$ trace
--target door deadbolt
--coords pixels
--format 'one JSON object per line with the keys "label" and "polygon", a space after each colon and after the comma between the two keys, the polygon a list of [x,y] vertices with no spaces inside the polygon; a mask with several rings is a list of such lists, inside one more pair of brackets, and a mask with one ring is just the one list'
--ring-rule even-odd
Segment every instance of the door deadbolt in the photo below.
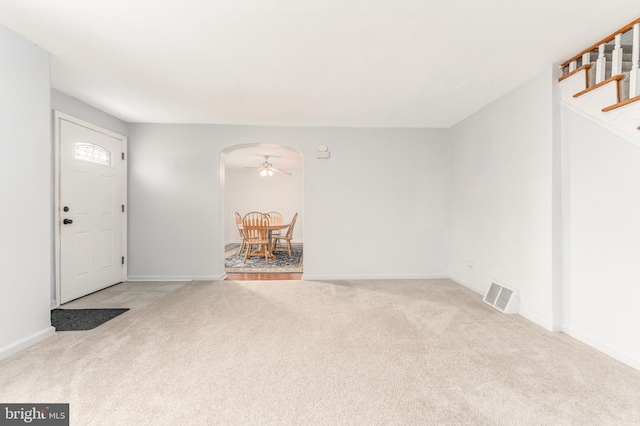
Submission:
{"label": "door deadbolt", "polygon": [[66,205],[63,209],[64,212],[68,212],[69,211],[69,207],[67,206]]}

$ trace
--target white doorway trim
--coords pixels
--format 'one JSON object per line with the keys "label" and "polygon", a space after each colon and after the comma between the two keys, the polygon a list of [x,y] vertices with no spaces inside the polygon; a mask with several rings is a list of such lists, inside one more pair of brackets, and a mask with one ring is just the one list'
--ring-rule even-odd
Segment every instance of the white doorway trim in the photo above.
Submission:
{"label": "white doorway trim", "polygon": [[128,209],[127,183],[128,179],[127,167],[128,161],[128,138],[124,136],[100,127],[67,114],[58,111],[54,111],[54,211],[54,253],[55,257],[54,264],[55,294],[55,300],[52,300],[52,308],[59,307],[61,298],[61,240],[60,223],[61,225],[60,202],[61,148],[60,130],[61,126],[61,121],[67,121],[103,134],[122,141],[124,157],[124,167],[122,179],[122,191],[125,208],[125,212],[122,225],[124,266],[123,264],[121,281],[126,281],[128,275],[127,268],[128,262],[127,249],[128,227],[127,221]]}

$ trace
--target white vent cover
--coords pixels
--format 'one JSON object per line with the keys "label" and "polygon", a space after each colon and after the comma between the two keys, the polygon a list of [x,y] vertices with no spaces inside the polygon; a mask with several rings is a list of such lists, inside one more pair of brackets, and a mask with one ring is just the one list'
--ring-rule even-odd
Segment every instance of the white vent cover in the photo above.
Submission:
{"label": "white vent cover", "polygon": [[494,307],[503,313],[512,314],[518,313],[519,307],[519,291],[515,289],[507,287],[500,283],[493,282],[483,300],[486,303]]}

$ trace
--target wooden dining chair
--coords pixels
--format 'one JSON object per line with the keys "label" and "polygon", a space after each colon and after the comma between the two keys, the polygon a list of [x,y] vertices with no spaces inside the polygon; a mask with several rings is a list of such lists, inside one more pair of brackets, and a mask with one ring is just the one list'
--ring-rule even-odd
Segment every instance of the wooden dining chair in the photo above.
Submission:
{"label": "wooden dining chair", "polygon": [[[249,212],[242,218],[243,227],[246,243],[246,250],[243,263],[246,263],[247,259],[254,256],[264,256],[267,264],[270,256],[271,256],[269,232],[269,216],[260,212]],[[257,246],[256,250],[252,252],[253,246]]]}
{"label": "wooden dining chair", "polygon": [[[283,215],[279,212],[275,211],[271,211],[266,213],[269,215],[270,222],[272,225],[277,224],[279,224],[278,225],[283,223]],[[272,237],[278,236],[282,234],[280,230],[272,230],[271,233]]]}
{"label": "wooden dining chair", "polygon": [[[296,213],[293,217],[285,235],[283,236],[273,236],[273,245],[272,252],[279,251],[288,251],[289,257],[291,257],[291,253],[292,249],[291,245],[291,241],[293,234],[293,230],[297,219],[298,213]],[[287,246],[286,249],[283,247],[279,247],[278,244],[281,240],[285,241]]]}
{"label": "wooden dining chair", "polygon": [[238,228],[239,233],[241,240],[240,246],[238,252],[238,256],[240,255],[246,246],[246,238],[244,233],[242,219],[241,215],[237,212],[235,212],[234,215],[235,221]]}

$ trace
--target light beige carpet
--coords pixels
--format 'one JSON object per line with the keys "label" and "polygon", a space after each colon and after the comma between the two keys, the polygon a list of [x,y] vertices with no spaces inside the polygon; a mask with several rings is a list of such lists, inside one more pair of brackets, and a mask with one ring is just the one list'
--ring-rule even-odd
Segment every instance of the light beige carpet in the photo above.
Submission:
{"label": "light beige carpet", "polygon": [[520,317],[503,315],[482,303],[480,296],[449,280],[317,282],[289,281],[245,282],[192,282],[139,311],[130,311],[92,331],[61,333],[0,363],[0,402],[70,402],[72,425],[352,424],[583,425],[640,425],[640,373],[563,334],[550,333]]}

